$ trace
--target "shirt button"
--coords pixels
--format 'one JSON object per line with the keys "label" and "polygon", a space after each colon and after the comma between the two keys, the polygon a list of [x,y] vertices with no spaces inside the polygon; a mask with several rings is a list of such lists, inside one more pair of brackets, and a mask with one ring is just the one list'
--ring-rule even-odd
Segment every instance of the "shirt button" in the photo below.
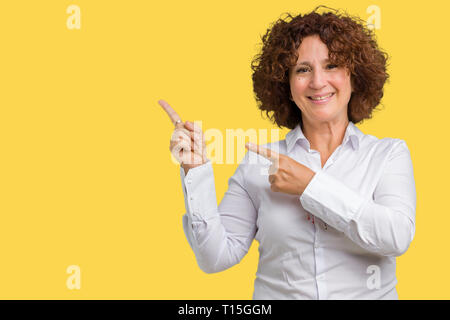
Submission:
{"label": "shirt button", "polygon": [[322,274],[318,276],[317,275],[317,280],[324,280],[324,275]]}
{"label": "shirt button", "polygon": [[191,184],[192,180],[190,179],[188,179],[187,182],[189,184]]}
{"label": "shirt button", "polygon": [[321,247],[320,246],[318,243],[315,243],[314,245],[314,249],[315,247],[316,249]]}

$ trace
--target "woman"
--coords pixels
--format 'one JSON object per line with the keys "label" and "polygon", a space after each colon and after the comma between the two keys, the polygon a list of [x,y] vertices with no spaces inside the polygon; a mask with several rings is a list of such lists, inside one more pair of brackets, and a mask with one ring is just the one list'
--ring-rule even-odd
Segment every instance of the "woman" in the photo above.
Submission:
{"label": "woman", "polygon": [[383,87],[388,77],[386,70],[387,55],[378,48],[371,30],[367,29],[362,20],[332,12],[320,14],[314,11],[303,16],[289,17],[290,21],[278,20],[262,38],[263,47],[252,63],[254,91],[260,107],[278,126],[292,129],[283,140],[261,147],[246,145],[249,150],[272,162],[268,177],[261,174],[261,165],[251,163],[248,151],[229,182],[229,187],[218,207],[216,199],[212,164],[206,157],[206,150],[202,133],[189,122],[184,123],[165,101],[159,101],[176,125],[170,148],[182,164],[180,171],[187,213],[183,217],[184,231],[201,269],[208,273],[219,272],[237,264],[247,252],[254,238],[259,242],[260,257],[254,287],[253,299],[398,299],[396,288],[396,258],[407,250],[414,236],[416,197],[412,161],[405,141],[392,138],[380,139],[362,132],[354,125],[370,117],[383,95]]}

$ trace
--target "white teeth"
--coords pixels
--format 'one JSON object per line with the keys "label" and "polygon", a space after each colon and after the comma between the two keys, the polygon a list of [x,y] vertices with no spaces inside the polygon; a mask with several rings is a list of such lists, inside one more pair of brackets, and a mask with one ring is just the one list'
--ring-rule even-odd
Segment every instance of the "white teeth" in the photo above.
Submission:
{"label": "white teeth", "polygon": [[318,101],[326,99],[332,96],[333,94],[334,93],[330,93],[329,95],[323,97],[317,98],[309,97],[313,100],[320,100]]}

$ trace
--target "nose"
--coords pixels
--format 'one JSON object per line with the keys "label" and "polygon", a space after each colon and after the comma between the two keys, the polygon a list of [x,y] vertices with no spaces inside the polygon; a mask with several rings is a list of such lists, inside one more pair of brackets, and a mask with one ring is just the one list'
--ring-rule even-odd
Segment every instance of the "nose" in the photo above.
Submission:
{"label": "nose", "polygon": [[325,72],[320,68],[316,68],[312,73],[312,77],[309,85],[311,89],[318,90],[319,90],[325,86],[326,86],[327,80]]}

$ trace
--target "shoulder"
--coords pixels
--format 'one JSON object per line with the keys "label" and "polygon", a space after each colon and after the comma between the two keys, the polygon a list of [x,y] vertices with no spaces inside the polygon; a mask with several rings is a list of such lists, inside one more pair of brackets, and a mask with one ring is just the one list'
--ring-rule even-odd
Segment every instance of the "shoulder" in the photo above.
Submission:
{"label": "shoulder", "polygon": [[405,155],[410,156],[410,152],[407,144],[405,140],[397,138],[387,137],[382,138],[378,138],[372,135],[365,135],[361,140],[361,144],[360,153],[365,154],[378,155],[386,159],[391,160],[399,155]]}
{"label": "shoulder", "polygon": [[407,147],[406,142],[406,141],[402,139],[389,137],[379,138],[375,136],[367,134],[361,138],[361,146],[365,149],[370,149],[375,148],[387,150],[393,150]]}

